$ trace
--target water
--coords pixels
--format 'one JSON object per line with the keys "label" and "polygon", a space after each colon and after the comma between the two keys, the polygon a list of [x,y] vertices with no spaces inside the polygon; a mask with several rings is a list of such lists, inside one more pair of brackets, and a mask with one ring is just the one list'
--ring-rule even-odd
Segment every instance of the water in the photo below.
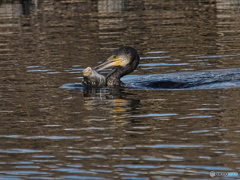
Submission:
{"label": "water", "polygon": [[[212,74],[217,73],[217,77],[230,73],[239,74],[240,62],[240,42],[239,27],[240,7],[238,1],[166,1],[114,1],[106,0],[92,1],[84,0],[80,1],[20,1],[8,2],[4,1],[0,3],[0,80],[1,119],[0,124],[0,178],[16,180],[27,179],[210,179],[210,171],[221,172],[239,172],[240,166],[239,134],[240,132],[239,115],[240,91],[238,81],[214,81]],[[133,46],[140,52],[141,60],[138,70],[122,79],[127,82],[136,83],[136,79],[152,76],[174,80],[183,79],[191,82],[207,80],[209,84],[194,88],[169,89],[147,88],[108,88],[82,90],[81,85],[81,71],[88,66],[94,67],[100,62],[113,50],[123,45]],[[185,75],[194,74],[192,79]]]}

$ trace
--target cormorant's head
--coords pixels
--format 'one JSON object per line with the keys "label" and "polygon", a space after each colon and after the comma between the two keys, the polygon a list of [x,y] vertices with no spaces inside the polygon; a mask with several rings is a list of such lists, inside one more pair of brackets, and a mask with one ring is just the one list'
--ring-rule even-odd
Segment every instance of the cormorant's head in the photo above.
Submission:
{"label": "cormorant's head", "polygon": [[107,58],[107,59],[100,64],[94,68],[97,72],[99,72],[105,69],[110,68],[117,67],[115,68],[121,69],[122,75],[122,76],[130,73],[134,71],[137,67],[139,63],[139,55],[137,51],[134,48],[125,46],[123,47],[122,47],[113,51]]}

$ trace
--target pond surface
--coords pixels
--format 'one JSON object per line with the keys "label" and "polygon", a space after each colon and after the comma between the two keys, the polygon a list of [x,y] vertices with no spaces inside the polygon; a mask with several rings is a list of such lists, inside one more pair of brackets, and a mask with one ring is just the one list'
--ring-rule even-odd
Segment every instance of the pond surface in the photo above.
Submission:
{"label": "pond surface", "polygon": [[[186,1],[182,0],[167,1],[151,0],[140,1],[108,0],[91,1],[87,0],[59,1],[17,0],[12,2],[8,1],[0,1],[0,110],[1,114],[0,129],[0,178],[13,180],[32,179],[132,179],[140,180],[155,179],[210,179],[210,171],[219,172],[240,172],[240,86],[238,81],[240,64],[240,3],[236,0],[223,1],[219,0]],[[93,89],[71,88],[82,81],[82,70],[89,66],[93,67],[105,59],[111,51],[124,45],[132,46],[139,51],[141,58],[139,67],[130,75],[124,77],[123,81],[133,83],[145,78],[158,77],[174,80],[184,79],[189,82],[208,82],[196,87],[173,89],[145,88],[111,88]]]}

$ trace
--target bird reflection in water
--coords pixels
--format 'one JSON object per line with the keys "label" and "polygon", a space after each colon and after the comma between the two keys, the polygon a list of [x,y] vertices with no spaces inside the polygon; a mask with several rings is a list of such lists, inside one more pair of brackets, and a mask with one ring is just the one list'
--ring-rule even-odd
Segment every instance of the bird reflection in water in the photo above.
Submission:
{"label": "bird reflection in water", "polygon": [[94,111],[99,110],[103,112],[107,111],[106,112],[106,117],[110,116],[112,120],[115,120],[115,122],[122,124],[126,118],[134,114],[134,110],[139,106],[140,102],[140,100],[131,98],[132,94],[124,92],[123,91],[122,89],[118,88],[113,88],[109,89],[99,88],[98,89],[94,88],[88,88],[88,91],[84,93],[84,107],[88,110]]}

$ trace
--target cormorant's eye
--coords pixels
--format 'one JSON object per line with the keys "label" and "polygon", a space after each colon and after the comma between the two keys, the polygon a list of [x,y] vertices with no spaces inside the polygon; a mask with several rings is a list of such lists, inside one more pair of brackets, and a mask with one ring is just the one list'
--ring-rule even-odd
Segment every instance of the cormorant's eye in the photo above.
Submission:
{"label": "cormorant's eye", "polygon": [[116,59],[118,57],[115,55],[113,55],[112,58]]}

